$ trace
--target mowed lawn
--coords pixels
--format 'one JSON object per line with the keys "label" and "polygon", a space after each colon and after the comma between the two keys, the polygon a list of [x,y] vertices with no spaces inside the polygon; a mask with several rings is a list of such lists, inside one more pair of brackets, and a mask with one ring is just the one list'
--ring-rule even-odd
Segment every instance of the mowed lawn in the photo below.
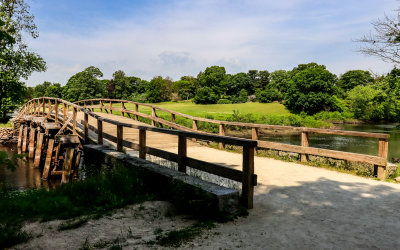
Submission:
{"label": "mowed lawn", "polygon": [[[232,115],[234,110],[238,110],[240,114],[248,114],[250,113],[257,116],[268,115],[289,115],[290,113],[285,106],[279,103],[257,103],[253,102],[236,104],[211,104],[205,105],[197,104],[190,102],[165,102],[161,103],[156,103],[152,105],[175,111],[186,114],[198,117],[209,117],[210,115],[215,119],[223,119],[228,116]],[[151,113],[150,108],[140,107],[138,111],[146,113]],[[125,104],[127,109],[134,110],[134,104]]]}

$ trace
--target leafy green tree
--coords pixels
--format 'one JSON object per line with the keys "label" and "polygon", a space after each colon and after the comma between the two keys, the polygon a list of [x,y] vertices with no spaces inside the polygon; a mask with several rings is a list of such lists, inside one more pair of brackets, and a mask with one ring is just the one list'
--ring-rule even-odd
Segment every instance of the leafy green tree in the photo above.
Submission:
{"label": "leafy green tree", "polygon": [[271,87],[268,87],[263,90],[259,89],[256,92],[256,96],[258,101],[262,103],[270,103],[277,100],[281,100],[282,98],[282,96],[280,92],[276,89]]}
{"label": "leafy green tree", "polygon": [[152,79],[147,85],[145,95],[146,93],[146,101],[151,103],[155,103],[162,102],[170,100],[171,90],[172,81],[168,78],[164,78],[160,76],[157,76]]}
{"label": "leafy green tree", "polygon": [[[252,85],[252,81],[249,75],[245,73],[238,73],[234,75],[229,79],[228,92],[227,94],[230,95],[234,96],[238,96],[240,91],[244,89],[245,91],[246,89],[247,93],[252,93],[253,90]],[[247,98],[246,96],[246,100],[247,102]]]}
{"label": "leafy green tree", "polygon": [[359,85],[365,86],[374,83],[374,78],[372,77],[370,72],[361,70],[352,70],[345,72],[340,78],[337,83],[338,86],[346,92],[350,90]]}
{"label": "leafy green tree", "polygon": [[[207,67],[205,71],[198,74],[197,78],[199,82],[199,88],[202,88],[207,87],[209,91],[210,90],[213,94],[214,95],[218,97],[217,100],[218,100],[220,96],[226,93],[228,84],[229,84],[229,80],[227,77],[226,72],[224,67],[216,66],[210,66],[212,67]],[[204,98],[200,97],[202,98],[197,98],[197,100],[204,99]],[[212,97],[210,100],[213,99]]]}
{"label": "leafy green tree", "polygon": [[273,72],[272,71],[269,77],[270,80],[269,85],[272,88],[276,89],[283,95],[285,95],[289,86],[289,83],[291,76],[289,72],[284,70],[277,70]]}
{"label": "leafy green tree", "polygon": [[200,87],[197,91],[197,92],[193,100],[196,104],[216,104],[219,99],[219,96],[209,87]]}
{"label": "leafy green tree", "polygon": [[267,70],[262,71],[254,70],[249,70],[247,74],[250,77],[252,86],[251,89],[247,90],[249,91],[249,94],[253,94],[258,89],[263,89],[269,84],[270,78],[269,80],[270,74]]}
{"label": "leafy green tree", "polygon": [[334,96],[337,92],[335,85],[336,83],[336,76],[327,70],[325,66],[314,63],[310,63],[308,64],[301,64],[293,69],[291,73],[292,76],[289,82],[289,88],[286,95],[285,106],[293,112],[304,112],[308,114],[314,114],[320,111],[324,111],[335,110],[337,107]]}
{"label": "leafy green tree", "polygon": [[348,98],[350,106],[350,110],[354,113],[356,119],[371,120],[381,120],[386,118],[388,113],[387,112],[390,107],[386,101],[388,96],[382,90],[376,89],[371,86],[363,86],[359,85],[352,89],[348,94]]}
{"label": "leafy green tree", "polygon": [[28,50],[28,46],[23,39],[23,33],[27,34],[34,39],[38,37],[37,28],[33,22],[34,16],[29,13],[29,6],[22,0],[2,0],[0,3],[0,70],[0,119],[6,119],[6,114],[14,109],[22,102],[25,96],[26,86],[19,80],[23,78],[27,79],[32,72],[46,70],[45,62],[39,55]]}
{"label": "leafy green tree", "polygon": [[189,98],[193,98],[195,91],[195,87],[192,82],[185,80],[178,80],[180,81],[175,81],[172,85],[172,92],[177,93],[181,99],[185,99],[188,100]]}
{"label": "leafy green tree", "polygon": [[60,84],[59,83],[55,83],[48,87],[47,88],[45,92],[45,96],[50,97],[61,98],[62,96],[62,88]]}
{"label": "leafy green tree", "polygon": [[63,88],[62,95],[63,99],[70,101],[76,101],[85,99],[100,98],[105,97],[107,92],[106,87],[106,81],[104,82],[98,79],[104,75],[97,67],[91,66],[82,71],[76,74],[71,77]]}
{"label": "leafy green tree", "polygon": [[45,94],[48,87],[51,86],[51,82],[46,81],[41,84],[36,85],[33,89],[33,96],[34,98],[43,97],[47,95]]}

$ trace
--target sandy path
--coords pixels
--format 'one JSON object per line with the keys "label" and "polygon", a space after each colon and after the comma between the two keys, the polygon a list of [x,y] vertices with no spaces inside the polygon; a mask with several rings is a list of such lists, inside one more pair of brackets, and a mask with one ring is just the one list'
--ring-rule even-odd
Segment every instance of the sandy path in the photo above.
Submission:
{"label": "sandy path", "polygon": [[[365,249],[398,249],[400,245],[400,192],[400,185],[393,183],[387,183],[328,170],[299,164],[280,161],[268,158],[255,157],[255,171],[258,176],[259,185],[255,188],[254,207],[247,218],[240,218],[236,221],[219,225],[207,239],[203,238],[196,240],[193,244],[189,244],[184,248],[223,249],[241,248],[254,249],[346,249],[350,248]],[[188,155],[195,158],[228,165],[241,168],[242,155],[238,154],[190,144]],[[154,138],[153,143],[172,152],[177,152],[176,144],[165,144],[163,140]]]}

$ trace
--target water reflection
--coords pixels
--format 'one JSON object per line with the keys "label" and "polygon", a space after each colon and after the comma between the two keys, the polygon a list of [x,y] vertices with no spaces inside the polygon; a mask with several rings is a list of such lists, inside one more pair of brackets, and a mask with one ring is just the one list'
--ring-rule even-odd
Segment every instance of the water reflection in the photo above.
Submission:
{"label": "water reflection", "polygon": [[[39,168],[33,168],[33,159],[26,159],[25,161],[21,160],[18,160],[18,165],[15,171],[10,170],[5,166],[0,166],[0,184],[5,185],[13,189],[20,190],[29,189],[33,189],[43,187],[47,189],[51,189],[58,185],[58,180],[46,181],[41,179],[41,172]],[[14,146],[4,146],[0,145],[0,151],[6,151],[9,156],[11,156],[17,152],[17,148]]]}

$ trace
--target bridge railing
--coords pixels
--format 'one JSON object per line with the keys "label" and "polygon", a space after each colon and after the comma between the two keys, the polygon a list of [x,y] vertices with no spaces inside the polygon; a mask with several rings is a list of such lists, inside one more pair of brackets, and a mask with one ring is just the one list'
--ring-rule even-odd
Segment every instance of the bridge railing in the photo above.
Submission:
{"label": "bridge railing", "polygon": [[[102,112],[112,113],[114,111],[119,111],[123,117],[126,113],[130,117],[136,120],[140,117],[150,120],[152,125],[158,124],[185,131],[199,132],[209,134],[211,133],[199,130],[198,122],[202,122],[219,125],[219,135],[224,137],[227,126],[234,126],[251,129],[252,133],[252,140],[257,141],[257,147],[282,151],[299,153],[301,156],[301,161],[305,163],[308,159],[308,155],[312,155],[344,160],[366,163],[374,165],[374,175],[383,180],[386,176],[386,171],[388,151],[388,143],[389,135],[382,133],[375,133],[329,129],[324,129],[300,127],[247,123],[224,121],[197,117],[166,109],[153,105],[124,100],[114,99],[90,99],[74,102],[82,106],[92,110],[98,109]],[[340,151],[311,147],[309,145],[309,137],[314,134],[325,134],[371,138],[377,139],[378,147],[377,156]],[[259,139],[259,129],[295,131],[301,135],[301,145],[294,145],[264,141]],[[192,121],[192,127],[187,127],[176,123],[176,119],[178,116],[186,118]],[[168,120],[158,117],[157,111],[162,111],[167,113],[172,117]],[[151,108],[151,115],[139,112],[140,107]],[[126,108],[125,104],[130,104],[134,105],[134,110],[130,110]],[[225,143],[220,142],[218,147],[223,148]]]}
{"label": "bridge railing", "polygon": [[[178,171],[186,172],[188,167],[193,168],[242,183],[242,189],[241,200],[242,204],[248,208],[253,208],[253,198],[254,188],[257,184],[257,175],[254,174],[254,152],[257,142],[253,140],[209,134],[200,133],[189,131],[176,130],[124,123],[102,117],[95,113],[89,110],[89,107],[82,106],[57,98],[43,97],[33,99],[29,101],[21,107],[20,112],[16,119],[22,119],[24,115],[41,116],[51,118],[63,124],[62,130],[67,127],[75,134],[79,134],[84,141],[89,142],[89,131],[94,131],[97,135],[97,144],[103,144],[103,138],[107,139],[115,143],[118,151],[122,151],[124,147],[131,148],[139,151],[139,157],[145,159],[147,154],[152,155],[178,163]],[[226,167],[222,165],[207,162],[192,158],[187,156],[187,138],[203,140],[239,146],[243,148],[242,165],[242,171]],[[146,145],[146,139],[147,131],[165,134],[174,135],[178,137],[178,150],[177,154],[151,147]],[[139,132],[138,144],[124,139],[124,128],[130,128],[137,129]],[[117,131],[117,137],[104,132],[103,127],[103,123],[108,123],[114,125]],[[78,124],[77,112],[83,112],[83,127],[82,132],[77,130]],[[89,125],[89,116],[97,120],[97,126]],[[123,112],[129,112],[121,104]],[[138,116],[143,114],[135,112]],[[111,112],[114,107],[110,107]],[[160,119],[156,122],[162,122]]]}

